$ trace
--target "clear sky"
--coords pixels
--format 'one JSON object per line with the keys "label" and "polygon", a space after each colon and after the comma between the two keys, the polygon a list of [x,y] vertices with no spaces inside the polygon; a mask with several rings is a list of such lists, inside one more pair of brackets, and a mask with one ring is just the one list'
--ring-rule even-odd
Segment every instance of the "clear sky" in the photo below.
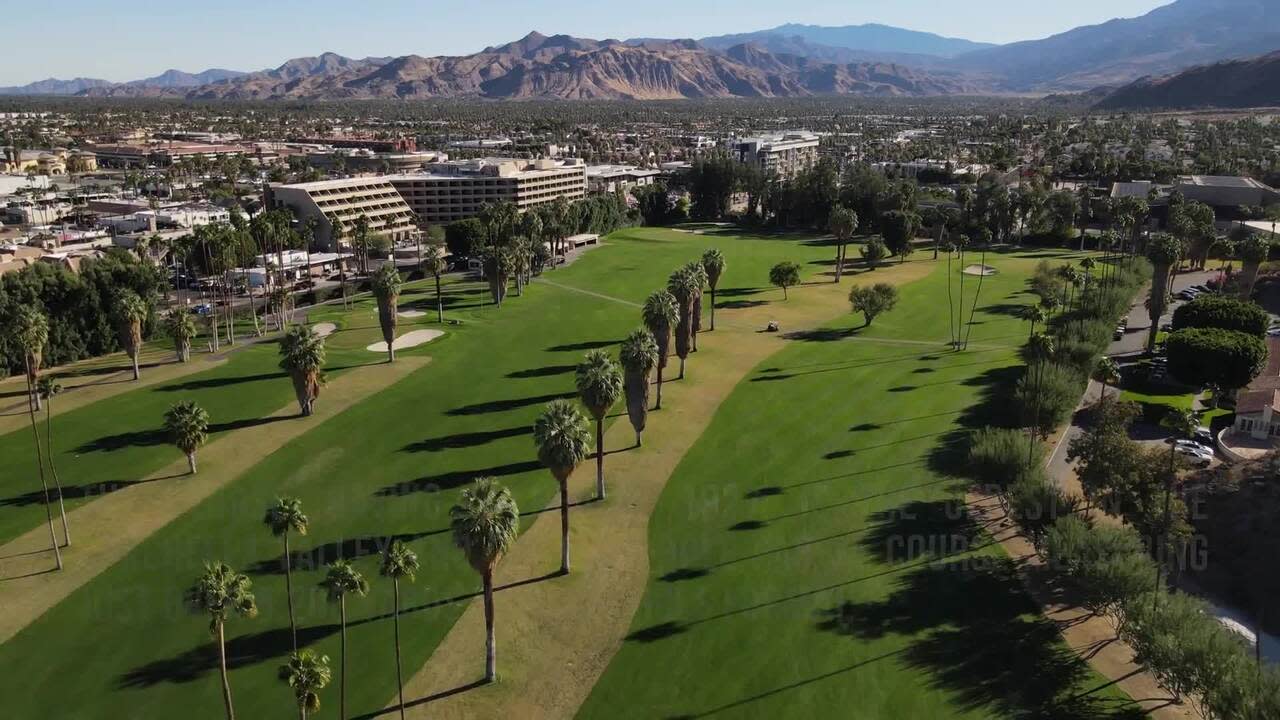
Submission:
{"label": "clear sky", "polygon": [[595,38],[698,37],[763,29],[790,22],[837,26],[874,22],[974,40],[1000,43],[1043,37],[1081,25],[1142,14],[1170,0],[807,0],[791,3],[774,0],[577,0],[218,0],[198,2],[187,0],[63,0],[59,2],[13,2],[2,12],[0,50],[0,85],[15,85],[46,78],[94,77],[115,81],[140,79],[173,68],[194,72],[211,67],[250,71],[277,66],[286,59],[329,51],[355,57],[371,56],[464,54],[519,38],[531,30]]}

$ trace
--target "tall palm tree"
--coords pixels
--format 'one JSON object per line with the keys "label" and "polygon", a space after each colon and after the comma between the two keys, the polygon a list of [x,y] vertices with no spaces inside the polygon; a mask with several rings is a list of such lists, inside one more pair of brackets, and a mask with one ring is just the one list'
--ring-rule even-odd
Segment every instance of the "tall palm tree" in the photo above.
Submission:
{"label": "tall palm tree", "polygon": [[51,416],[52,414],[51,399],[62,391],[62,386],[49,376],[44,376],[39,379],[37,386],[37,393],[44,401],[46,416],[46,442],[45,449],[46,457],[55,486],[64,534],[64,546],[71,546],[69,527],[66,514],[63,493],[53,457],[53,442]]}
{"label": "tall palm tree", "polygon": [[1105,356],[1099,359],[1094,372],[1094,377],[1103,385],[1100,399],[1100,403],[1106,401],[1108,391],[1112,385],[1117,384],[1121,378],[1119,365],[1114,359]]}
{"label": "tall palm tree", "polygon": [[198,448],[207,440],[209,420],[208,413],[194,401],[186,401],[174,405],[165,413],[164,426],[171,438],[171,442],[183,452],[187,458],[190,474],[196,474],[197,470],[195,455]]}
{"label": "tall palm tree", "polygon": [[285,334],[280,343],[280,367],[290,374],[302,416],[310,416],[313,411],[313,406],[323,382],[321,371],[325,361],[324,339],[307,325],[295,325]]}
{"label": "tall palm tree", "polygon": [[635,431],[637,448],[641,445],[641,437],[646,425],[649,400],[649,376],[658,363],[658,348],[652,334],[645,328],[638,328],[629,335],[621,345],[619,359],[624,371],[623,386],[629,419]]}
{"label": "tall palm tree", "polygon": [[347,716],[346,710],[347,624],[346,599],[348,595],[366,596],[370,587],[367,581],[346,559],[339,559],[330,564],[325,579],[319,584],[326,590],[329,601],[338,604],[340,612],[340,716],[344,720]]}
{"label": "tall palm tree", "polygon": [[290,534],[306,535],[309,528],[309,520],[302,510],[301,499],[290,497],[282,497],[266,509],[263,522],[274,536],[282,538],[284,552],[283,556],[286,579],[286,593],[293,650],[298,650],[297,627],[292,594],[291,575],[291,565]]}
{"label": "tall palm tree", "polygon": [[125,289],[116,297],[115,310],[121,342],[132,361],[133,377],[135,381],[140,380],[139,356],[142,345],[142,325],[146,318],[148,311],[146,303],[132,290]]}
{"label": "tall palm tree", "polygon": [[1056,349],[1053,339],[1049,334],[1038,333],[1031,336],[1025,347],[1025,354],[1028,365],[1028,372],[1033,366],[1036,370],[1036,376],[1034,380],[1034,387],[1028,385],[1028,390],[1032,395],[1030,399],[1033,409],[1031,432],[1031,439],[1029,443],[1028,466],[1033,462],[1036,443],[1035,438],[1040,434],[1040,410],[1042,403],[1040,395],[1042,388],[1044,367]]}
{"label": "tall palm tree", "polygon": [[442,276],[447,270],[447,262],[445,258],[443,249],[437,244],[428,245],[427,252],[420,263],[424,273],[434,277],[437,305],[438,322],[443,323],[443,307],[441,285]]}
{"label": "tall palm tree", "polygon": [[51,501],[44,468],[44,460],[36,417],[39,396],[35,382],[37,374],[33,367],[33,362],[37,366],[41,358],[41,350],[47,341],[48,327],[45,316],[32,308],[24,307],[16,313],[15,321],[9,330],[11,342],[18,347],[23,355],[28,386],[27,391],[28,408],[39,475],[41,483],[52,547],[55,557],[57,570],[61,570],[63,565],[53,521]]}
{"label": "tall palm tree", "polygon": [[586,456],[589,450],[590,434],[585,425],[585,419],[574,405],[564,400],[555,400],[548,404],[534,424],[533,439],[538,448],[538,459],[548,468],[559,484],[561,500],[561,524],[562,536],[561,573],[566,574],[570,571],[569,552],[569,505],[567,481],[574,469]]}
{"label": "tall palm tree", "polygon": [[186,593],[187,604],[194,610],[208,615],[210,633],[218,642],[223,696],[227,720],[234,720],[234,712],[227,668],[225,629],[226,622],[233,616],[252,618],[257,614],[256,600],[251,590],[252,582],[247,576],[237,572],[224,562],[206,563],[204,572]]}
{"label": "tall palm tree", "polygon": [[398,300],[402,285],[402,280],[393,262],[388,262],[380,267],[374,274],[371,281],[372,290],[377,302],[380,324],[384,340],[387,344],[389,362],[394,362],[395,356],[394,344],[398,318]]}
{"label": "tall palm tree", "polygon": [[583,404],[595,421],[596,431],[597,498],[601,500],[605,499],[603,421],[609,411],[623,394],[623,378],[618,368],[606,352],[602,350],[593,350],[588,352],[583,362],[577,367],[575,377],[576,386]]}
{"label": "tall palm tree", "polygon": [[309,649],[299,652],[295,650],[290,656],[289,662],[279,667],[279,676],[293,691],[299,711],[300,720],[306,720],[308,714],[318,711],[321,706],[319,692],[331,682],[331,673],[328,656],[320,655]]}
{"label": "tall palm tree", "polygon": [[1270,240],[1255,234],[1246,239],[1240,246],[1239,253],[1242,260],[1242,276],[1240,292],[1241,299],[1248,300],[1251,296],[1261,263],[1268,259],[1271,248]]}
{"label": "tall palm tree", "polygon": [[[332,242],[336,253],[342,254],[342,243],[347,237],[345,229],[341,221],[335,216],[329,218]],[[347,263],[345,258],[338,258],[342,302],[345,310],[349,305],[346,278],[346,267]]]}
{"label": "tall palm tree", "polygon": [[1174,236],[1164,233],[1159,233],[1150,238],[1147,245],[1146,254],[1153,267],[1151,298],[1148,308],[1151,323],[1146,348],[1148,352],[1153,351],[1160,326],[1159,321],[1167,306],[1168,290],[1171,271],[1181,255],[1181,244]]}
{"label": "tall palm tree", "polygon": [[661,409],[663,373],[670,355],[671,333],[679,318],[679,306],[674,296],[666,290],[660,290],[653,293],[647,298],[642,310],[642,319],[655,341],[658,353],[658,359],[656,369],[656,399],[654,410]]}
{"label": "tall palm tree", "polygon": [[858,225],[858,216],[853,210],[841,205],[837,205],[832,208],[828,217],[828,231],[835,237],[837,249],[836,253],[835,284],[841,281],[847,245]]}
{"label": "tall palm tree", "polygon": [[678,305],[678,315],[674,330],[674,339],[675,351],[680,360],[680,369],[678,379],[684,379],[686,361],[691,348],[692,332],[692,307],[698,293],[697,284],[698,280],[689,273],[685,266],[672,273],[668,280],[667,290],[675,298]]}
{"label": "tall palm tree", "polygon": [[1024,306],[1018,310],[1018,316],[1022,319],[1028,321],[1030,326],[1029,339],[1036,334],[1035,330],[1037,325],[1042,325],[1047,324],[1050,318],[1050,311],[1042,304]]}
{"label": "tall palm tree", "polygon": [[486,652],[485,681],[490,682],[496,681],[496,643],[493,594],[493,572],[498,562],[514,542],[519,531],[520,516],[518,506],[510,491],[491,478],[478,478],[472,487],[462,491],[458,503],[450,509],[452,535],[455,545],[462,550],[469,564],[482,577],[486,631]]}
{"label": "tall palm tree", "polygon": [[193,315],[183,309],[174,309],[169,314],[167,323],[169,332],[175,344],[175,348],[178,361],[184,363],[189,361],[191,346],[191,340],[198,333]]}
{"label": "tall palm tree", "polygon": [[706,271],[700,261],[692,261],[684,266],[685,271],[688,275],[695,291],[690,304],[690,328],[691,352],[697,352],[697,335],[702,329],[701,323],[704,287],[707,281]]}
{"label": "tall palm tree", "polygon": [[405,706],[403,688],[399,622],[400,608],[400,580],[406,580],[412,583],[419,568],[418,556],[398,539],[393,542],[384,555],[381,570],[382,575],[391,579],[393,583],[393,596],[394,600],[393,611],[394,645],[396,664],[396,672],[400,715],[403,720],[405,716]]}
{"label": "tall palm tree", "polygon": [[710,322],[710,330],[715,331],[716,292],[718,284],[726,265],[724,256],[717,248],[711,248],[704,253],[701,261],[706,277],[706,281],[711,293]]}

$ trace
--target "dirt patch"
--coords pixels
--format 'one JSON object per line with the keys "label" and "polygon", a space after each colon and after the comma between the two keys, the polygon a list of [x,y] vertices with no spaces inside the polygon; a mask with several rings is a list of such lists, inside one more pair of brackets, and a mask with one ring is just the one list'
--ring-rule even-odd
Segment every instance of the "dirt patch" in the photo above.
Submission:
{"label": "dirt patch", "polygon": [[[402,350],[425,344],[443,335],[443,331],[437,330],[414,330],[395,339],[392,346],[395,350]],[[374,352],[385,353],[389,350],[384,340],[367,346],[367,350]]]}
{"label": "dirt patch", "polygon": [[400,317],[405,318],[416,318],[425,316],[427,314],[425,312],[417,310],[407,310],[403,311],[400,311],[396,314]]}
{"label": "dirt patch", "polygon": [[105,496],[72,511],[68,516],[74,545],[63,549],[64,571],[51,573],[54,561],[49,545],[48,528],[42,525],[0,547],[0,603],[0,644],[6,641],[60,601],[125,556],[151,534],[241,476],[274,450],[427,364],[430,358],[412,357],[390,364],[380,364],[353,369],[330,381],[311,418],[297,418],[297,405],[286,405],[271,416],[292,419],[229,432],[199,451],[200,474],[187,476],[185,459],[175,449],[175,462],[142,480],[149,480]]}
{"label": "dirt patch", "polygon": [[[573,575],[507,589],[496,594],[500,683],[457,693],[445,692],[468,684],[482,675],[484,656],[483,608],[479,600],[472,602],[424,666],[405,686],[406,699],[446,694],[408,709],[409,717],[454,718],[492,717],[561,718],[573,716],[621,645],[649,580],[647,539],[649,517],[669,476],[734,387],[756,366],[787,343],[782,335],[756,332],[765,322],[775,319],[791,328],[814,327],[848,313],[847,294],[852,283],[810,285],[794,290],[789,301],[749,308],[718,311],[717,331],[699,335],[700,351],[691,358],[686,379],[663,387],[664,410],[651,414],[643,448],[631,449],[635,435],[624,417],[613,424],[606,435],[606,480],[609,494],[606,502],[581,505],[572,511]],[[544,575],[557,567],[560,522],[557,513],[544,513],[528,528],[497,570],[496,583],[501,585]],[[929,263],[909,263],[875,275],[874,281],[908,282],[924,276],[935,267]],[[571,497],[585,500],[594,496],[594,464],[588,461],[570,478]],[[566,613],[565,608],[586,608],[590,611]]]}
{"label": "dirt patch", "polygon": [[980,264],[973,264],[965,267],[962,271],[964,274],[980,276],[989,276],[997,274],[998,270],[991,266]]}
{"label": "dirt patch", "polygon": [[322,338],[326,337],[334,333],[337,329],[337,324],[330,322],[323,322],[315,325],[312,328],[317,335]]}

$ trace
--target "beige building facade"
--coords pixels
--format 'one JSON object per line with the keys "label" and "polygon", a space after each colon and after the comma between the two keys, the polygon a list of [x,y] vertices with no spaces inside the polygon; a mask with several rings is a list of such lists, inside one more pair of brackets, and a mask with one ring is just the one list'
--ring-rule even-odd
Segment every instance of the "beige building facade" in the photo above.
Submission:
{"label": "beige building facade", "polygon": [[586,196],[587,188],[586,166],[577,161],[565,162],[550,160],[523,160],[508,158],[486,158],[429,164],[425,173],[387,176],[423,225],[440,225],[476,216],[485,205],[511,201],[522,211],[552,202],[561,197],[573,202]]}

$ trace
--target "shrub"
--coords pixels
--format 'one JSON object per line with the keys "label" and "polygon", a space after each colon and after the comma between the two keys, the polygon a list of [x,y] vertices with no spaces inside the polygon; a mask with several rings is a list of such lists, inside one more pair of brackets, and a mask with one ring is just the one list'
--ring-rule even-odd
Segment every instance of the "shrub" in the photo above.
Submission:
{"label": "shrub", "polygon": [[1263,368],[1267,359],[1267,346],[1259,337],[1242,332],[1212,328],[1189,328],[1169,334],[1166,344],[1170,372],[1182,382],[1197,387],[1212,385],[1233,389],[1246,387]]}
{"label": "shrub", "polygon": [[1173,315],[1173,326],[1176,331],[1188,328],[1214,328],[1237,331],[1260,337],[1264,337],[1270,325],[1270,315],[1255,303],[1219,295],[1204,295],[1177,308]]}
{"label": "shrub", "polygon": [[973,434],[968,457],[968,474],[979,485],[1005,488],[1033,475],[1039,469],[1042,473],[1043,450],[1030,436],[1019,430],[1013,429],[988,427],[979,430]]}
{"label": "shrub", "polygon": [[1047,531],[1062,518],[1072,517],[1077,505],[1076,499],[1067,495],[1054,483],[1048,480],[1041,467],[1036,465],[1037,472],[1026,473],[1009,487],[1007,494],[1010,515],[1036,547],[1040,547]]}
{"label": "shrub", "polygon": [[1078,403],[1085,378],[1075,369],[1052,362],[1039,361],[1029,365],[1016,386],[1014,405],[1022,425],[1028,427],[1034,426],[1042,436],[1049,436],[1056,427],[1068,419]]}

